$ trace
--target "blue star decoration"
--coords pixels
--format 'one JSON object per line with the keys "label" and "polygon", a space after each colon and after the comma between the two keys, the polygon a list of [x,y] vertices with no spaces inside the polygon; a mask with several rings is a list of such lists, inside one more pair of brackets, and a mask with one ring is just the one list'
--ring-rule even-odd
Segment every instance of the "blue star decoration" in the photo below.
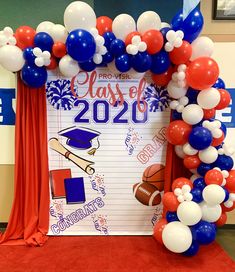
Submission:
{"label": "blue star decoration", "polygon": [[169,99],[168,93],[165,87],[158,86],[154,84],[150,84],[144,91],[144,100],[148,103],[148,107],[150,112],[163,111],[167,108],[169,107],[170,97]]}
{"label": "blue star decoration", "polygon": [[74,106],[74,102],[77,100],[72,93],[71,90],[70,80],[60,79],[52,81],[51,81],[46,84],[46,93],[48,101],[55,109],[60,110],[71,110]]}

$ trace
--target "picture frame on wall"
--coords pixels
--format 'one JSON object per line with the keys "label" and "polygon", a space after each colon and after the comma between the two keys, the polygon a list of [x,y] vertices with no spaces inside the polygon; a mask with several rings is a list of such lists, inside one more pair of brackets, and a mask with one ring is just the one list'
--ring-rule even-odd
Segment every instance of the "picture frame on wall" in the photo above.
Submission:
{"label": "picture frame on wall", "polygon": [[213,19],[216,20],[235,20],[235,0],[214,0],[213,3],[214,6],[213,11]]}

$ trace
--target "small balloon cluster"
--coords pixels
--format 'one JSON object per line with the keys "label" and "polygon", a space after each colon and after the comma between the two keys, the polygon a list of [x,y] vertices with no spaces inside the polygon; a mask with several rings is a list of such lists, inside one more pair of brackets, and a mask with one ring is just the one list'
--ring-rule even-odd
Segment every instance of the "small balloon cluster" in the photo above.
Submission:
{"label": "small balloon cluster", "polygon": [[[174,146],[176,155],[182,159],[182,163],[192,174],[191,178],[179,177],[173,181],[170,192],[166,192],[163,196],[163,205],[164,209],[163,218],[157,222],[154,228],[154,236],[157,241],[165,245],[170,251],[190,256],[196,255],[201,245],[206,245],[214,241],[216,234],[216,228],[225,224],[227,219],[226,213],[235,209],[235,170],[233,170],[234,163],[232,157],[235,151],[224,142],[227,133],[225,124],[215,119],[216,111],[226,108],[230,104],[231,98],[229,93],[225,88],[225,83],[219,76],[219,68],[215,60],[211,58],[214,47],[213,43],[208,37],[198,37],[201,30],[196,32],[203,19],[198,10],[193,10],[185,20],[181,21],[181,15],[177,14],[172,23],[172,29],[167,31],[165,38],[165,51],[169,52],[169,57],[171,64],[170,68],[162,74],[154,74],[152,78],[157,85],[166,85],[168,93],[171,98],[170,107],[172,111],[172,119],[167,129],[166,135],[168,142]],[[193,31],[188,32],[189,28]]]}

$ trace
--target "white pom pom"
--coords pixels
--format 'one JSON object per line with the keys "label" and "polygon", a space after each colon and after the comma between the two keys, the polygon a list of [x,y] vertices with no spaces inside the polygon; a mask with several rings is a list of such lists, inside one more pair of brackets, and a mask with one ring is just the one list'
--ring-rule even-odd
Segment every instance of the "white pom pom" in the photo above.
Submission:
{"label": "white pom pom", "polygon": [[173,30],[169,30],[166,35],[166,39],[171,43],[173,43],[177,37],[176,32]]}
{"label": "white pom pom", "polygon": [[138,46],[138,50],[139,52],[143,52],[147,50],[147,44],[144,42],[140,42]]}
{"label": "white pom pom", "polygon": [[101,55],[96,53],[93,57],[93,60],[95,64],[100,64],[101,63],[103,58],[102,57]]}
{"label": "white pom pom", "polygon": [[44,65],[44,59],[41,57],[37,57],[35,60],[35,65],[39,67],[45,66]]}
{"label": "white pom pom", "polygon": [[33,54],[37,57],[41,57],[42,53],[42,51],[39,47],[35,47],[33,50]]}
{"label": "white pom pom", "polygon": [[174,47],[178,48],[181,47],[181,46],[183,43],[182,39],[178,38],[176,38],[174,42]]}
{"label": "white pom pom", "polygon": [[177,198],[177,199],[180,203],[184,202],[184,196],[183,195],[179,195]]}
{"label": "white pom pom", "polygon": [[174,46],[168,42],[167,42],[164,47],[166,52],[171,52],[174,48]]}
{"label": "white pom pom", "polygon": [[132,44],[138,46],[141,41],[141,37],[139,35],[135,35],[134,37],[133,35],[131,42],[132,40]]}
{"label": "white pom pom", "polygon": [[189,100],[187,96],[184,96],[179,99],[179,103],[184,106],[186,106],[189,102]]}
{"label": "white pom pom", "polygon": [[182,195],[182,190],[180,188],[176,188],[174,191],[174,193],[177,197],[178,196]]}

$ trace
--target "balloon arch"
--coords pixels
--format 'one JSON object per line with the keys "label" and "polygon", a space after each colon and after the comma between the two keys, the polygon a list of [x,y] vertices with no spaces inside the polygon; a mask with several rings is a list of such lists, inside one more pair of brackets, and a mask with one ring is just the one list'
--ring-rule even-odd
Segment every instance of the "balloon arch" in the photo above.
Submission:
{"label": "balloon arch", "polygon": [[171,99],[172,119],[167,130],[167,138],[170,143],[175,146],[175,152],[183,161],[184,166],[192,172],[192,178],[180,177],[173,181],[171,192],[166,192],[163,197],[163,203],[165,211],[164,216],[154,227],[154,236],[158,242],[162,243],[171,251],[191,256],[197,253],[200,245],[210,244],[216,237],[216,227],[224,225],[227,217],[225,213],[235,209],[235,173],[232,156],[234,151],[224,143],[226,128],[224,124],[214,118],[216,111],[223,109],[230,104],[230,94],[225,89],[225,83],[219,77],[219,68],[215,60],[211,58],[214,47],[212,40],[207,37],[199,37],[203,24],[203,17],[199,9],[193,9],[184,19],[182,11],[177,13],[170,24],[161,22],[159,15],[153,11],[146,11],[139,16],[137,23],[129,14],[120,14],[113,20],[106,16],[97,18],[92,8],[86,3],[79,1],[74,1],[66,9],[64,15],[64,26],[47,21],[40,23],[36,30],[28,26],[22,26],[16,29],[15,34],[10,27],[5,27],[0,33],[0,64],[6,69],[13,72],[19,71],[23,82],[30,87],[35,88],[43,86],[47,79],[47,70],[52,70],[58,67],[61,74],[66,77],[74,77],[80,70],[91,71],[104,64],[119,74],[128,72],[133,77],[141,77],[147,71],[151,71],[153,82],[159,86],[165,86]]}

